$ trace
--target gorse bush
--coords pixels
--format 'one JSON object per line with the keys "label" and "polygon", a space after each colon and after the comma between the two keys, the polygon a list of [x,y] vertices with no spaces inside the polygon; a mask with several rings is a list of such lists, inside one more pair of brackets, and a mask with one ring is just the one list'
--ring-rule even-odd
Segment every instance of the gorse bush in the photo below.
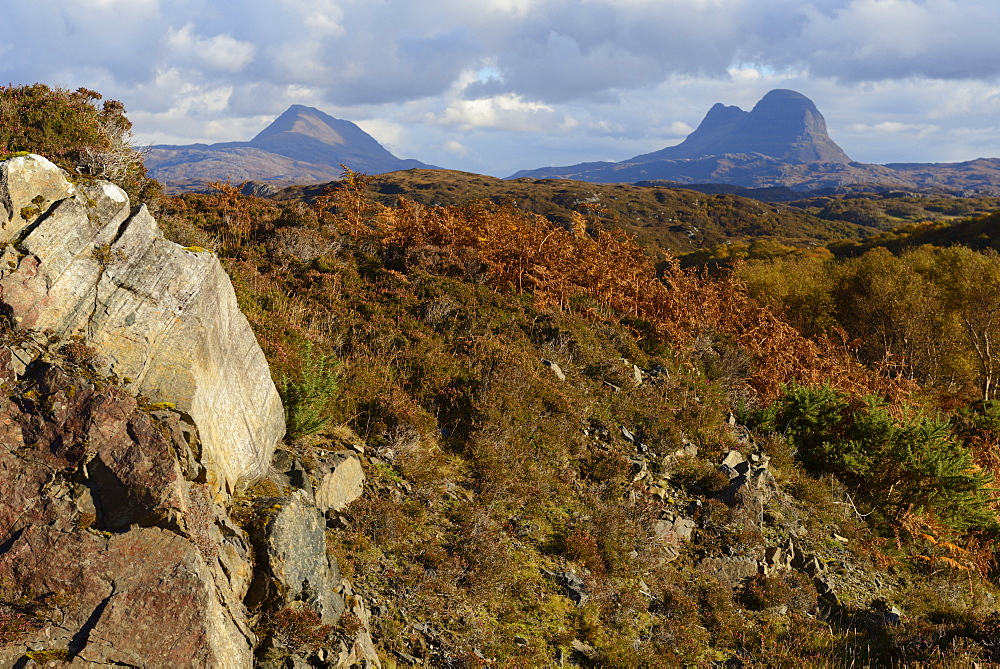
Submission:
{"label": "gorse bush", "polygon": [[988,488],[993,477],[977,468],[970,451],[953,437],[949,422],[916,413],[895,417],[882,400],[873,396],[856,399],[825,386],[813,387],[793,386],[763,414],[761,428],[782,431],[797,448],[802,462],[812,471],[833,473],[858,492],[859,497],[873,504],[885,520],[898,520],[908,513],[930,513],[956,530],[995,529],[996,521],[989,505],[990,500]]}

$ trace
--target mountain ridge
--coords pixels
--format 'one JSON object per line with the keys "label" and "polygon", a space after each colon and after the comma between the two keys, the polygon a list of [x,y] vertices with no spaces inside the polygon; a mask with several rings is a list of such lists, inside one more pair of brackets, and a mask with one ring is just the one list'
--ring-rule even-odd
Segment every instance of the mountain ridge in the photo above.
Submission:
{"label": "mountain ridge", "polygon": [[[810,98],[792,90],[778,89],[768,92],[750,111],[720,103],[713,105],[695,131],[679,144],[619,161],[596,161],[567,166],[521,170],[506,178],[567,179],[595,183],[633,183],[641,181],[673,181],[679,186],[710,183],[726,184],[750,189],[789,188],[802,192],[829,189],[942,191],[961,196],[1000,196],[1000,159],[981,158],[961,163],[898,163],[879,165],[854,162],[829,136],[824,118]],[[164,184],[168,192],[205,191],[213,181],[258,182],[271,189],[328,182],[341,178],[342,164],[355,171],[375,175],[411,169],[443,169],[414,159],[399,159],[354,123],[331,116],[315,108],[297,104],[290,107],[248,141],[182,145],[156,145],[149,150],[144,161],[151,177]]]}
{"label": "mountain ridge", "polygon": [[267,182],[279,186],[326,181],[339,178],[343,165],[353,170],[373,174],[416,168],[438,169],[434,166],[412,159],[400,159],[387,150],[374,138],[353,122],[333,117],[315,108],[295,104],[291,106],[249,141],[183,145],[157,145],[150,148],[144,159],[150,176],[164,183],[170,191],[202,190],[209,182],[223,180],[244,181],[251,180]]}
{"label": "mountain ridge", "polygon": [[711,155],[736,154],[760,154],[780,159],[793,164],[804,164],[814,162],[847,164],[853,162],[829,136],[824,118],[811,100],[802,94],[787,89],[777,89],[767,93],[749,113],[735,106],[727,106],[717,103],[711,108],[698,128],[679,144],[633,158],[630,162],[646,162],[663,159],[699,158]]}

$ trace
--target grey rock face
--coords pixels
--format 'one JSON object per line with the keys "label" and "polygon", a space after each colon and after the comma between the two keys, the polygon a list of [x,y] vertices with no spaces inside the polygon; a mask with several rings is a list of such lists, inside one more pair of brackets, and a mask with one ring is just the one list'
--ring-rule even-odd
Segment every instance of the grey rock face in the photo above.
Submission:
{"label": "grey rock face", "polygon": [[[231,283],[214,254],[184,248],[165,240],[145,206],[132,214],[126,194],[108,182],[80,188],[69,183],[59,168],[38,155],[11,159],[0,164],[1,242],[9,242],[17,253],[5,255],[0,267],[0,301],[22,328],[51,332],[62,340],[78,335],[104,359],[104,371],[131,380],[130,390],[158,402],[169,402],[192,417],[200,433],[206,475],[216,491],[232,491],[239,482],[264,475],[275,445],[284,433],[283,409],[262,352],[243,314],[239,311]],[[40,353],[30,347],[15,352],[22,368]]]}
{"label": "grey rock face", "polygon": [[697,129],[679,145],[637,157],[629,162],[644,162],[667,159],[692,159],[715,155],[738,154],[763,154],[793,164],[815,163],[851,163],[850,158],[829,137],[824,118],[811,100],[797,92],[779,89],[768,92],[750,112],[717,104],[711,109]]}
{"label": "grey rock face", "polygon": [[252,538],[257,550],[257,574],[247,599],[250,606],[279,607],[296,602],[306,603],[316,610],[325,624],[334,624],[344,611],[343,597],[336,592],[340,582],[340,574],[335,561],[327,557],[325,539],[325,518],[313,504],[304,491],[297,491],[292,496],[273,499],[274,504],[263,512],[266,523]]}

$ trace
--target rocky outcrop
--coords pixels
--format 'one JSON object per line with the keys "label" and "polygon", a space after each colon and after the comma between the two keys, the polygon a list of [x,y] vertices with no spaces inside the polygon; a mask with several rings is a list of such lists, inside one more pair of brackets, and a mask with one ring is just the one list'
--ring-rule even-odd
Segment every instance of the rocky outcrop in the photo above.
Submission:
{"label": "rocky outcrop", "polygon": [[[74,362],[74,348],[62,347],[18,376],[8,346],[0,347],[0,469],[0,643],[0,666],[24,666],[29,659],[56,658],[75,666],[198,667],[379,666],[365,604],[340,577],[338,564],[326,549],[326,519],[311,497],[313,472],[292,459],[288,475],[278,475],[282,496],[240,496],[232,503],[239,526],[203,481],[197,430],[185,413],[142,403],[113,383]],[[349,624],[334,628],[346,612]],[[13,334],[0,331],[9,347]]]}
{"label": "rocky outcrop", "polygon": [[206,485],[187,479],[181,462],[193,458],[198,446],[193,427],[174,411],[145,412],[132,396],[118,388],[67,373],[50,363],[36,364],[26,376],[15,377],[8,349],[0,349],[0,368],[7,388],[18,389],[0,400],[0,488],[5,492],[0,507],[0,609],[31,610],[32,615],[21,638],[4,638],[0,654],[1,666],[17,666],[32,653],[57,652],[79,664],[168,667],[195,666],[250,667],[255,637],[247,622],[243,602],[252,568],[250,545],[215,503]]}
{"label": "rocky outcrop", "polygon": [[[0,216],[0,243],[6,244],[0,260],[0,306],[25,330],[49,333],[63,342],[74,336],[101,353],[100,371],[116,375],[134,394],[147,396],[154,402],[169,402],[191,417],[200,434],[206,479],[215,492],[234,490],[238,483],[264,475],[275,445],[284,433],[283,409],[261,350],[236,302],[234,291],[216,256],[200,248],[183,248],[165,240],[145,206],[132,213],[126,193],[108,182],[76,186],[56,166],[36,155],[16,157],[0,164],[0,199],[6,216]],[[20,371],[41,354],[41,346],[28,344],[14,349]]]}
{"label": "rocky outcrop", "polygon": [[[284,432],[283,410],[265,361],[217,257],[201,249],[184,249],[165,240],[146,208],[131,210],[125,193],[109,183],[74,184],[48,160],[28,154],[0,163],[0,524],[0,667],[58,660],[72,666],[211,667],[240,669],[255,666],[378,666],[364,603],[340,577],[337,562],[326,552],[326,511],[334,513],[359,495],[365,478],[355,451],[320,450],[309,470],[287,451],[274,451]],[[254,481],[269,493],[249,495],[240,483]],[[351,624],[337,631],[346,608]]]}
{"label": "rocky outcrop", "polygon": [[340,575],[336,561],[327,555],[325,545],[325,519],[305,490],[299,489],[289,496],[276,498],[263,498],[258,502],[260,523],[252,535],[257,551],[257,576],[251,589],[249,604],[276,608],[296,602],[308,603],[318,614],[324,624],[337,622],[344,610],[343,597],[334,591],[340,585]]}

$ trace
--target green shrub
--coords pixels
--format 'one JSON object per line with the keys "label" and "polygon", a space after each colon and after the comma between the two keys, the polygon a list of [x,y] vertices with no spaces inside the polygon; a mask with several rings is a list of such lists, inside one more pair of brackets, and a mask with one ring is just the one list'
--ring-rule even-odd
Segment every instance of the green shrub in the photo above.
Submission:
{"label": "green shrub", "polygon": [[760,610],[771,607],[785,606],[790,612],[808,613],[815,609],[818,599],[817,592],[810,578],[799,572],[794,571],[770,576],[761,575],[749,580],[742,589],[742,599],[749,608]]}
{"label": "green shrub", "polygon": [[74,91],[37,84],[12,87],[0,86],[0,158],[27,152],[43,155],[71,173],[107,179],[123,188],[135,203],[152,200],[158,196],[160,187],[158,183],[147,178],[141,155],[132,145],[131,132],[132,125],[125,115],[124,107],[119,101],[107,100],[99,105],[102,95],[82,87]]}
{"label": "green shrub", "polygon": [[287,434],[291,439],[317,433],[329,422],[329,416],[325,411],[328,403],[337,393],[337,363],[329,356],[321,355],[314,351],[312,343],[307,341],[303,346],[299,379],[283,378],[279,388],[285,408]]}
{"label": "green shrub", "polygon": [[812,471],[833,473],[869,501],[888,519],[899,518],[908,512],[930,512],[957,530],[996,527],[996,518],[989,508],[987,486],[993,481],[991,476],[977,469],[969,450],[952,436],[948,422],[917,413],[894,417],[885,403],[873,396],[857,399],[825,386],[819,387],[792,386],[762,417],[761,424],[783,432],[796,446],[802,462]]}

